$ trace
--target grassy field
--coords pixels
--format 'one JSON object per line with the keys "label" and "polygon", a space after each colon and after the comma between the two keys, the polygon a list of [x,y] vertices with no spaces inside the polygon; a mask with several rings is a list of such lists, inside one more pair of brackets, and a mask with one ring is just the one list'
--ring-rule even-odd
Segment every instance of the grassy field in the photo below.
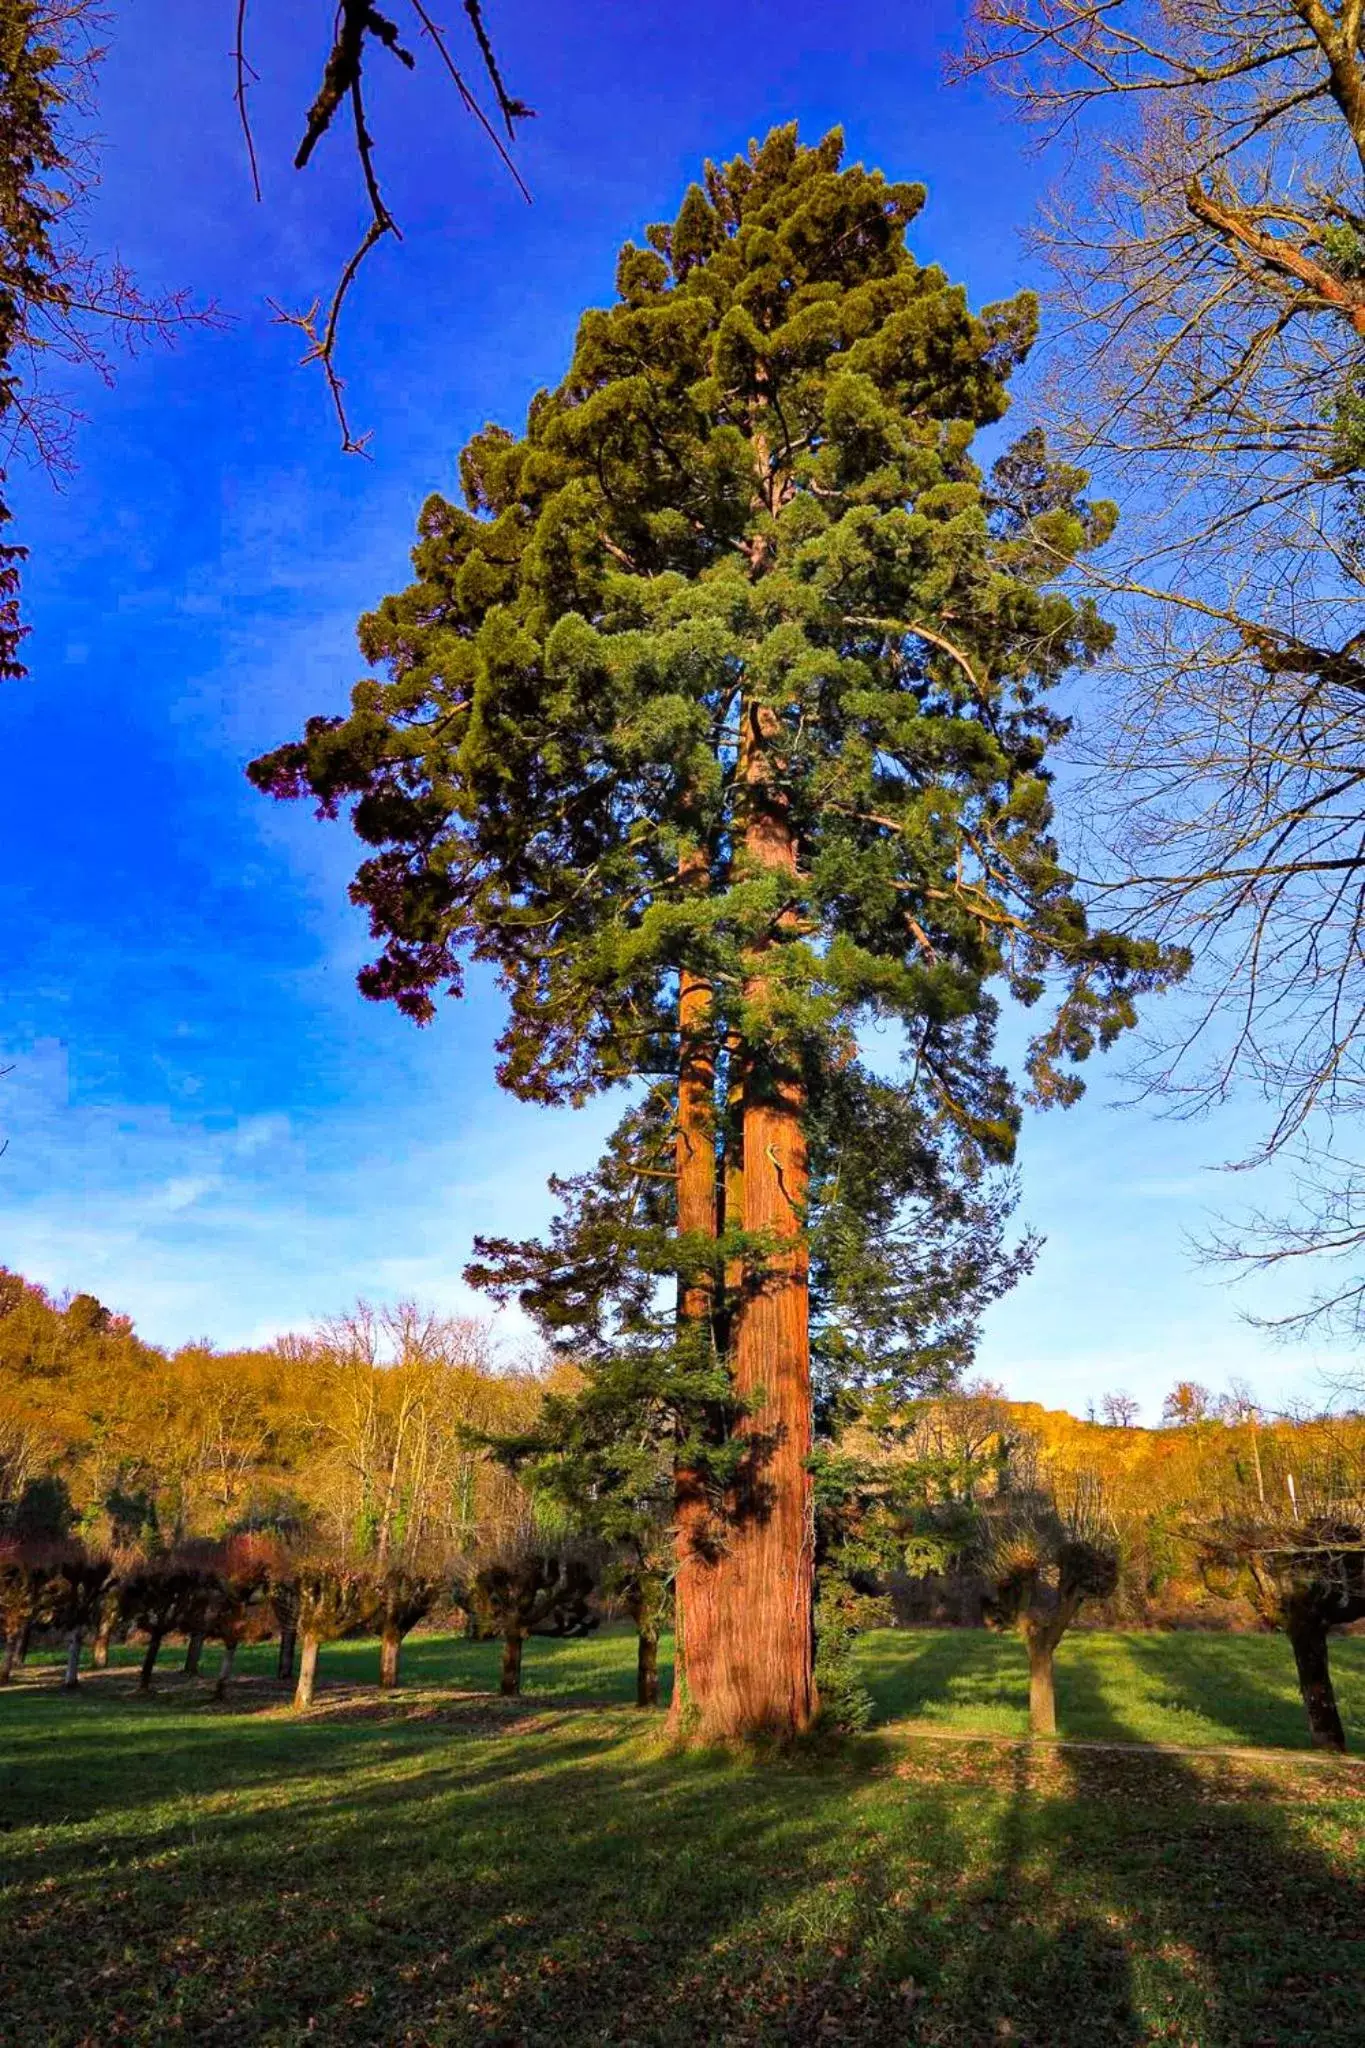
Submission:
{"label": "grassy field", "polygon": [[[434,1637],[411,1644],[405,1694],[378,1701],[373,1644],[328,1652],[317,1710],[296,1721],[266,1679],[248,1676],[238,1699],[221,1709],[171,1676],[150,1701],[135,1698],[127,1668],[93,1679],[71,1700],[39,1669],[0,1701],[0,2038],[10,2047],[162,2041],[529,2044],[862,2043],[1185,2043],[1190,2048],[1365,2042],[1365,1766],[1306,1758],[1180,1754],[956,1741],[954,1734],[1022,1726],[1020,1653],[987,1637],[923,1633],[869,1638],[863,1654],[883,1715],[900,1716],[840,1754],[767,1765],[661,1751],[655,1721],[625,1706],[633,1645],[622,1636],[530,1645],[522,1703],[470,1696],[494,1674],[491,1648]],[[1287,1652],[1275,1638],[1085,1636],[1064,1646],[1060,1690],[1064,1733],[1209,1745],[1303,1741]],[[1365,1736],[1365,1642],[1337,1650],[1343,1702]]]}

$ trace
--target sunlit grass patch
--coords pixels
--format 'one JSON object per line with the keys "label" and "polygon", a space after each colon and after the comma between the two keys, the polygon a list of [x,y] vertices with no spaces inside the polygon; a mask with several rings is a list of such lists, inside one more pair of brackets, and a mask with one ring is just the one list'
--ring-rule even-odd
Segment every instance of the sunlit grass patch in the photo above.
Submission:
{"label": "sunlit grass patch", "polygon": [[[73,1699],[31,1682],[0,1699],[0,1959],[6,2048],[161,2041],[513,2044],[875,2043],[974,2044],[1182,2041],[1203,2048],[1360,2041],[1358,1988],[1365,1965],[1365,1769],[1284,1756],[1282,1760],[909,1740],[899,1723],[848,1752],[772,1765],[667,1751],[657,1721],[629,1707],[630,1639],[609,1635],[592,1644],[534,1645],[538,1689],[520,1710],[471,1695],[477,1647],[431,1639],[410,1664],[415,1683],[381,1713],[365,1712],[372,1645],[343,1645],[318,1711],[298,1719],[272,1690],[221,1710],[182,1684],[140,1701],[122,1673]],[[1006,1681],[1005,1646],[970,1638],[983,1657],[975,1693],[964,1664],[952,1711],[978,1715]],[[889,1705],[924,1642],[872,1641],[866,1655]],[[1079,1638],[1075,1648],[1121,1671],[1114,1648]],[[585,1668],[613,1698],[581,1705]]]}

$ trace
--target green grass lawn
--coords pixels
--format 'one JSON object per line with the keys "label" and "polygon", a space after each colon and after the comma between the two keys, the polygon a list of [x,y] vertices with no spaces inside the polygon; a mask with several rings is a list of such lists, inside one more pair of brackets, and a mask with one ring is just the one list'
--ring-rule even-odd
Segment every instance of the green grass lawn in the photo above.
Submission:
{"label": "green grass lawn", "polygon": [[[632,1643],[622,1635],[529,1646],[521,1704],[469,1696],[494,1677],[496,1649],[432,1636],[410,1644],[404,1694],[378,1701],[373,1644],[326,1651],[315,1713],[297,1720],[263,1677],[271,1653],[255,1653],[238,1699],[219,1709],[183,1681],[138,1700],[125,1667],[64,1698],[41,1666],[0,1700],[0,2039],[9,2047],[174,2041],[525,2044],[844,2043],[1183,2043],[1189,2048],[1365,2043],[1365,1767],[1349,1763],[958,1743],[951,1732],[1021,1727],[1024,1690],[1016,1645],[930,1631],[869,1638],[863,1653],[886,1726],[840,1754],[766,1765],[662,1750],[656,1718],[603,1702],[629,1699]],[[1085,1636],[1063,1647],[1059,1687],[1064,1732],[1132,1741],[1300,1743],[1288,1654],[1275,1638]],[[1343,1702],[1363,1732],[1365,1642],[1337,1647]],[[945,1739],[915,1740],[916,1720],[938,1726]]]}
{"label": "green grass lawn", "polygon": [[[1063,1737],[1186,1745],[1255,1745],[1307,1749],[1308,1735],[1287,1641],[1279,1635],[1234,1636],[1191,1632],[1110,1634],[1085,1632],[1066,1637],[1058,1654],[1059,1729]],[[858,1646],[862,1668],[881,1722],[913,1718],[961,1733],[1027,1734],[1027,1666],[1017,1640],[980,1631],[923,1629],[869,1632]],[[523,1679],[526,1696],[628,1704],[634,1698],[634,1638],[613,1628],[579,1641],[532,1640],[526,1651]],[[404,1646],[404,1683],[496,1690],[501,1646],[444,1635],[417,1635]],[[1331,1659],[1349,1743],[1365,1751],[1365,1637],[1334,1641]],[[378,1644],[359,1640],[325,1648],[321,1680],[370,1686],[378,1679]],[[243,1650],[237,1669],[246,1676],[274,1674],[275,1646]],[[183,1658],[179,1647],[166,1647],[158,1675],[170,1681]],[[142,1651],[135,1645],[114,1652],[119,1667],[136,1666]],[[665,1643],[660,1666],[665,1698],[671,1681],[671,1655]],[[211,1677],[219,1652],[206,1649],[202,1669]],[[60,1662],[55,1649],[38,1661]]]}
{"label": "green grass lawn", "polygon": [[[1309,1748],[1306,1722],[1287,1639],[1278,1635],[1239,1636],[1180,1631],[1156,1633],[1076,1633],[1064,1639],[1057,1656],[1058,1728],[1062,1737],[1184,1745],[1226,1744]],[[860,1644],[863,1670],[882,1720],[912,1717],[960,1732],[1027,1733],[1027,1669],[1016,1639],[961,1629],[870,1633]],[[1330,1658],[1349,1745],[1365,1750],[1365,1638],[1334,1640]]]}

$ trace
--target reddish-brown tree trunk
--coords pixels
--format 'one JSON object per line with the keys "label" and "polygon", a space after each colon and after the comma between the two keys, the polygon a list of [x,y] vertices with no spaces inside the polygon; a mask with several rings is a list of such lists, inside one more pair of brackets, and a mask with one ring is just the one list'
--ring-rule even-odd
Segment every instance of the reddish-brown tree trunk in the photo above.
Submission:
{"label": "reddish-brown tree trunk", "polygon": [[101,1620],[92,1644],[92,1669],[107,1669],[109,1662],[111,1641],[116,1618],[110,1615]]}
{"label": "reddish-brown tree trunk", "polygon": [[[740,1428],[748,1446],[744,1467],[727,1505],[722,1547],[709,1560],[709,1592],[715,1607],[703,1683],[690,1627],[687,1640],[688,1677],[698,1731],[717,1739],[766,1733],[786,1740],[809,1727],[817,1707],[814,1677],[814,1514],[809,1459],[811,1440],[808,1274],[804,1211],[808,1178],[804,1090],[798,1073],[784,1065],[780,1049],[772,1045],[738,1051],[742,1107],[742,1227],[769,1240],[772,1248],[758,1272],[747,1274],[734,1306],[733,1369],[737,1394],[751,1409]],[[746,793],[745,857],[751,868],[796,878],[799,856],[782,785],[779,723],[772,712],[751,704],[744,710],[740,770]],[[761,1012],[770,998],[760,947],[746,993],[751,1009]]]}
{"label": "reddish-brown tree trunk", "polygon": [[282,1627],[277,1664],[277,1679],[287,1682],[293,1680],[295,1673],[295,1661],[297,1642],[297,1629],[292,1626]]}
{"label": "reddish-brown tree trunk", "polygon": [[320,1645],[320,1640],[316,1635],[305,1634],[293,1704],[296,1709],[306,1709],[312,1705],[314,1694]]}
{"label": "reddish-brown tree trunk", "polygon": [[0,1660],[0,1685],[10,1684],[18,1653],[21,1637],[21,1631],[15,1630],[8,1634],[4,1641],[3,1656]]}
{"label": "reddish-brown tree trunk", "polygon": [[[683,1237],[714,1238],[716,1229],[716,1161],[714,1123],[715,1060],[711,1028],[712,1008],[710,984],[684,970],[680,976],[679,1005],[680,1061],[675,1163],[678,1232]],[[715,1596],[712,1517],[702,1474],[682,1464],[675,1474],[676,1610],[675,1631],[675,1675],[670,1717],[675,1732],[684,1732],[695,1715],[695,1702],[710,1690],[718,1612]],[[679,1277],[678,1326],[680,1343],[699,1346],[708,1339],[715,1289],[711,1272],[695,1272]]]}
{"label": "reddish-brown tree trunk", "polygon": [[717,1733],[795,1735],[809,1726],[816,1709],[813,1662],[814,1535],[812,1486],[807,1464],[812,1446],[808,1314],[808,1266],[803,1231],[807,1171],[802,1092],[797,1082],[759,1067],[747,1077],[744,1113],[744,1229],[769,1236],[776,1247],[739,1304],[734,1352],[735,1391],[752,1409],[740,1427],[749,1447],[732,1504],[722,1564],[724,1681],[704,1718]]}
{"label": "reddish-brown tree trunk", "polygon": [[500,1679],[500,1691],[503,1696],[518,1696],[520,1692],[523,1648],[524,1639],[518,1634],[509,1634],[504,1639]]}
{"label": "reddish-brown tree trunk", "polygon": [[402,1637],[397,1627],[390,1624],[385,1626],[381,1634],[379,1682],[381,1689],[394,1689],[398,1686]]}
{"label": "reddish-brown tree trunk", "polygon": [[189,1635],[183,1668],[184,1676],[198,1676],[205,1638],[202,1631],[194,1631]]}

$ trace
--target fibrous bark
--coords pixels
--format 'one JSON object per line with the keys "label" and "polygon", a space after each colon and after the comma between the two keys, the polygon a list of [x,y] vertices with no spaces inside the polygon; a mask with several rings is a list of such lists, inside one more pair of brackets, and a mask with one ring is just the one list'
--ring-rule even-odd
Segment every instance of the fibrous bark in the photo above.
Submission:
{"label": "fibrous bark", "polygon": [[[705,980],[684,970],[680,976],[679,1011],[680,1062],[675,1159],[678,1233],[684,1238],[715,1239],[717,1222],[714,1099],[716,1067],[711,1035],[711,989]],[[676,1732],[692,1717],[692,1699],[709,1697],[718,1617],[711,1552],[715,1541],[704,1475],[690,1462],[680,1465],[675,1478],[676,1607],[674,1685],[670,1718]],[[683,1345],[709,1345],[714,1292],[713,1274],[705,1270],[685,1275],[679,1281],[679,1335]]]}

